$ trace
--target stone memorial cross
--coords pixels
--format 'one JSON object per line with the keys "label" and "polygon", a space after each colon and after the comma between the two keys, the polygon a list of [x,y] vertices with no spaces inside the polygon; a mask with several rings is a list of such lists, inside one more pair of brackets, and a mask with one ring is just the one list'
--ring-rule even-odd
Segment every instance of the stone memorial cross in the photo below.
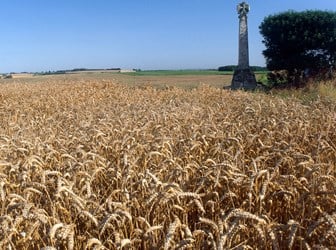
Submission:
{"label": "stone memorial cross", "polygon": [[247,15],[250,9],[249,5],[245,1],[237,5],[237,10],[239,17],[239,53],[238,66],[234,73],[231,85],[231,89],[255,89],[257,85],[254,73],[251,70],[249,66],[249,55],[248,38],[248,34]]}

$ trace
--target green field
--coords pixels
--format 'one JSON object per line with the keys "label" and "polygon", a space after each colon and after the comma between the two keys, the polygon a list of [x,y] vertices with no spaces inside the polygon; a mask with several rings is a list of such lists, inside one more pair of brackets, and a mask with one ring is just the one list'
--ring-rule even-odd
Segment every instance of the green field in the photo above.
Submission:
{"label": "green field", "polygon": [[134,76],[171,76],[190,75],[231,75],[234,73],[229,71],[208,70],[146,70],[144,71],[130,72],[124,73],[120,73],[122,74]]}
{"label": "green field", "polygon": [[[134,76],[173,76],[194,75],[232,75],[234,71],[228,71],[208,70],[147,70],[143,71],[132,72],[120,73],[122,74]],[[263,71],[259,71],[254,73],[259,74],[264,74],[268,72]]]}

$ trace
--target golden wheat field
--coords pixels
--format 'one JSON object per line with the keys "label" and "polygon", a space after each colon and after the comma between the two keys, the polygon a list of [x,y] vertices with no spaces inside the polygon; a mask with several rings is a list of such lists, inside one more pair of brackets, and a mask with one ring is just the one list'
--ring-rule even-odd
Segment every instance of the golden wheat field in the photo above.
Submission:
{"label": "golden wheat field", "polygon": [[315,101],[306,105],[296,100],[279,98],[264,94],[231,91],[205,86],[193,90],[128,87],[109,80],[71,81],[49,80],[47,82],[0,84],[0,249],[229,249],[336,249],[336,102]]}

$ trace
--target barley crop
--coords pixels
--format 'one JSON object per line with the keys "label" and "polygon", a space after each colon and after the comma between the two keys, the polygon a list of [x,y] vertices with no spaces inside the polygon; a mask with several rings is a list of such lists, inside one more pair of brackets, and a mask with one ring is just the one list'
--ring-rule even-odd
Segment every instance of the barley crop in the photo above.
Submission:
{"label": "barley crop", "polygon": [[51,79],[38,83],[13,82],[0,85],[0,249],[230,249],[335,249],[336,231],[336,102],[317,100],[304,104],[294,99],[283,99],[266,94],[235,92],[204,86],[191,90],[172,88],[159,90],[151,87],[131,87],[109,81],[64,81]]}

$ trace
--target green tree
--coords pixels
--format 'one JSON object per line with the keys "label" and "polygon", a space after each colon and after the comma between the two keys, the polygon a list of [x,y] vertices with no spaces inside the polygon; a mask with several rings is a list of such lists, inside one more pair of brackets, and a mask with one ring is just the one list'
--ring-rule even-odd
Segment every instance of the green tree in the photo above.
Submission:
{"label": "green tree", "polygon": [[266,65],[269,70],[287,70],[288,74],[288,80],[298,84],[303,79],[299,77],[304,71],[308,72],[308,68],[311,75],[317,73],[335,66],[336,62],[336,12],[328,11],[309,11],[300,12],[289,11],[274,15],[269,16],[264,19],[259,28],[263,38],[266,49],[262,52],[266,59]]}

